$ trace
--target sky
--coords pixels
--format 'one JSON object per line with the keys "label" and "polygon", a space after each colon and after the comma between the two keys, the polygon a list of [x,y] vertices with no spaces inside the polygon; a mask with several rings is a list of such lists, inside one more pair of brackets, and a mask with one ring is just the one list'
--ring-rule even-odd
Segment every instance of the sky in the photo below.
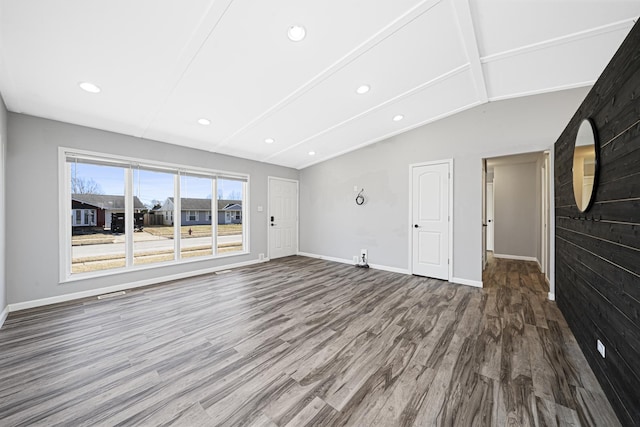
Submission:
{"label": "sky", "polygon": [[[85,181],[92,180],[99,186],[100,194],[111,195],[124,195],[124,168],[118,167],[77,163],[71,163],[71,176]],[[167,197],[173,197],[173,174],[143,170],[134,170],[133,179],[134,194],[148,207],[153,207],[153,200],[164,202]],[[211,179],[186,176],[181,176],[181,198],[212,198],[213,191]],[[242,192],[242,181],[219,179],[217,183],[217,193],[224,199],[240,199]]]}

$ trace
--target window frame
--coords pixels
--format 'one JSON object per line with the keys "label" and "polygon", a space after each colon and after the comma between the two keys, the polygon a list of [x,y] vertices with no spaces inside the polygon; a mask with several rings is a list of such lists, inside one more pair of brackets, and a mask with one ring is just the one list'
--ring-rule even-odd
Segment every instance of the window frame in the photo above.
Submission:
{"label": "window frame", "polygon": [[[250,190],[250,175],[242,173],[143,159],[65,147],[59,147],[58,152],[59,223],[59,284],[67,283],[96,277],[109,276],[137,271],[245,255],[250,254],[250,222],[244,207],[249,204]],[[121,165],[125,164],[128,168],[125,179],[125,217],[133,217],[134,208],[133,203],[134,194],[133,169],[138,166],[155,168],[174,174],[174,208],[170,215],[174,225],[175,237],[178,241],[174,248],[174,260],[148,264],[134,264],[133,221],[125,221],[126,255],[126,266],[106,270],[78,273],[71,273],[72,257],[72,247],[71,243],[73,226],[71,195],[71,165],[68,159],[73,157],[97,164],[108,164]],[[217,221],[211,221],[213,254],[198,257],[180,258],[180,228],[181,224],[180,197],[180,177],[187,174],[202,175],[213,179],[213,195],[217,194],[217,187],[219,178],[242,181],[243,208],[242,250],[220,254],[217,253],[218,238]],[[217,206],[217,199],[212,197],[212,209]],[[92,218],[97,222],[97,211]]]}

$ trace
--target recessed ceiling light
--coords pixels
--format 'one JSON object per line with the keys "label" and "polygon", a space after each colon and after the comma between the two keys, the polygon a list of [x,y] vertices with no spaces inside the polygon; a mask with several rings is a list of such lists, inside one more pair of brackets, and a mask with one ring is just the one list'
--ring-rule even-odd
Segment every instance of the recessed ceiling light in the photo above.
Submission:
{"label": "recessed ceiling light", "polygon": [[404,116],[400,114],[393,116],[393,121],[397,121],[396,122],[403,120]]}
{"label": "recessed ceiling light", "polygon": [[81,88],[87,92],[94,93],[99,93],[101,90],[98,86],[92,83],[88,82],[81,82],[82,83],[79,83],[80,88]]}
{"label": "recessed ceiling light", "polygon": [[306,30],[303,26],[299,25],[294,25],[290,26],[287,32],[288,38],[292,41],[297,42],[301,41],[305,38],[306,34]]}
{"label": "recessed ceiling light", "polygon": [[264,141],[265,143],[270,144],[274,143],[276,141],[272,138],[266,138]]}
{"label": "recessed ceiling light", "polygon": [[356,89],[356,93],[360,94],[364,94],[368,92],[370,90],[370,86],[365,84],[360,86]]}
{"label": "recessed ceiling light", "polygon": [[310,151],[309,150],[308,155],[312,156],[316,154],[315,151]]}
{"label": "recessed ceiling light", "polygon": [[207,126],[211,124],[211,121],[208,119],[204,118],[201,118],[197,121],[200,125]]}

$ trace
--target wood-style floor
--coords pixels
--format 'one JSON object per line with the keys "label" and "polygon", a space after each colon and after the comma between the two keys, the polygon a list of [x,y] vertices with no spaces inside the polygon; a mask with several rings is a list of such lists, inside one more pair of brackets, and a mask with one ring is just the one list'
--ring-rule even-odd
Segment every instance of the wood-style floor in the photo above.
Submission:
{"label": "wood-style floor", "polygon": [[291,257],[218,275],[209,275],[131,291],[128,295],[105,300],[91,299],[10,314],[0,333],[0,426],[45,425],[326,426],[453,426],[556,425],[613,426],[619,424],[556,305],[546,300],[545,284],[535,265],[520,261],[493,260],[485,275],[485,290],[430,279],[372,270],[303,257]]}

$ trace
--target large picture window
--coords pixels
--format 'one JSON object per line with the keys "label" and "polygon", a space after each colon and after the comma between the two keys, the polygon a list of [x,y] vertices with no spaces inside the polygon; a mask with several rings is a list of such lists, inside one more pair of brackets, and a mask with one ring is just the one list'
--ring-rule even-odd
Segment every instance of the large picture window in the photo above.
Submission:
{"label": "large picture window", "polygon": [[61,281],[67,280],[78,275],[104,274],[108,272],[139,268],[144,265],[176,263],[248,252],[246,231],[248,227],[245,211],[248,191],[248,176],[141,160],[107,156],[68,149],[60,149],[61,179],[61,228],[65,231],[61,242],[61,253],[69,255],[61,257]]}

